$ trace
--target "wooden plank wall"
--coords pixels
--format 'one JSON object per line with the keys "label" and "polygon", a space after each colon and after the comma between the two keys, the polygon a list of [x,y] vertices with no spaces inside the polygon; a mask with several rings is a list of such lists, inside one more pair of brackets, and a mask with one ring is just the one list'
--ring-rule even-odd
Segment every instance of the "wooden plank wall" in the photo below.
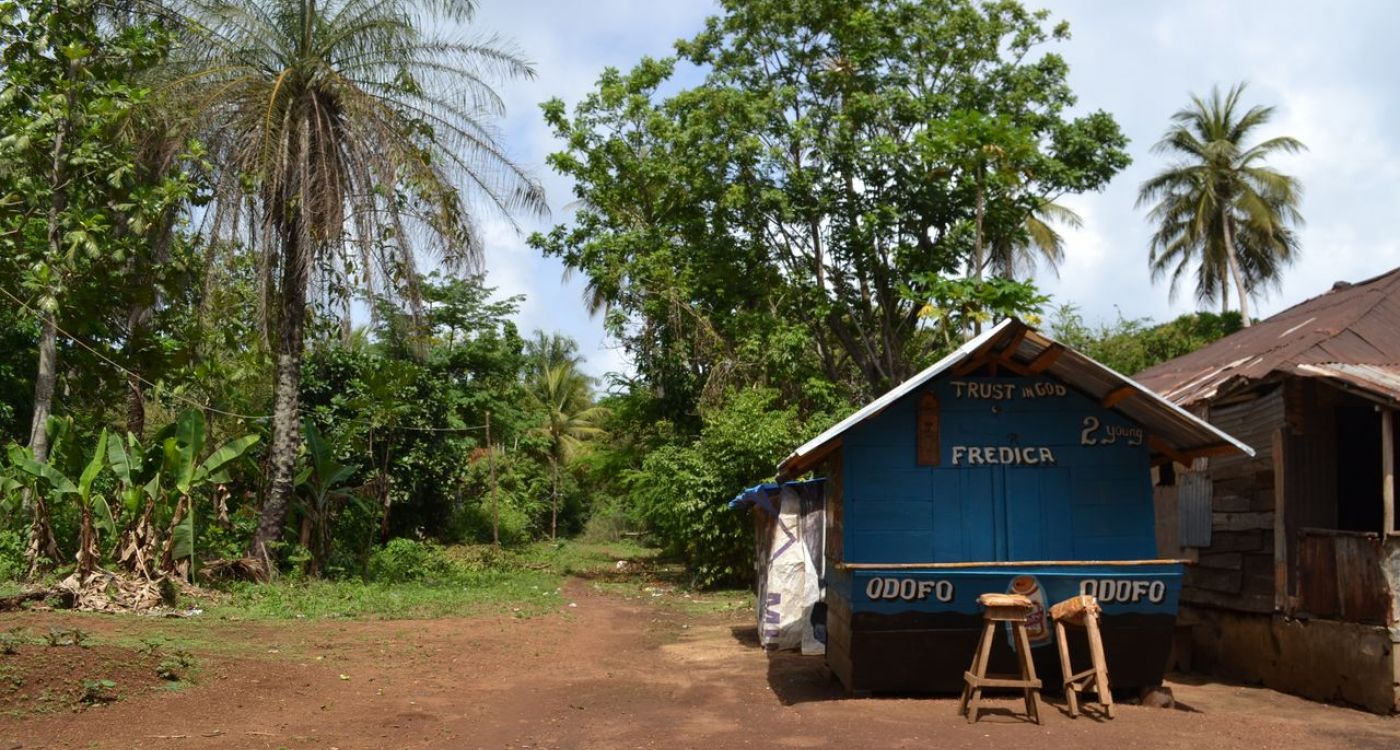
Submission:
{"label": "wooden plank wall", "polygon": [[825,514],[825,537],[824,552],[827,561],[826,570],[834,569],[833,563],[844,561],[844,510],[843,506],[844,492],[843,463],[843,450],[838,448],[820,466],[817,475],[826,477],[828,481],[825,490],[826,503]]}
{"label": "wooden plank wall", "polygon": [[852,684],[851,631],[850,573],[840,569],[837,564],[844,560],[843,530],[844,508],[842,450],[838,449],[829,456],[820,468],[818,475],[828,479],[825,489],[826,518],[825,569],[826,573],[825,600],[827,607],[827,624],[826,663],[847,688]]}
{"label": "wooden plank wall", "polygon": [[1302,564],[1297,541],[1303,528],[1335,529],[1338,523],[1337,502],[1337,472],[1335,408],[1338,394],[1334,389],[1312,379],[1290,378],[1285,382],[1286,428],[1283,436],[1286,497],[1284,533],[1290,542],[1287,557],[1288,593],[1296,593],[1299,585],[1298,573]]}
{"label": "wooden plank wall", "polygon": [[1391,622],[1391,595],[1384,566],[1384,546],[1378,534],[1312,529],[1303,529],[1298,538],[1298,586],[1294,610],[1315,617],[1386,626]]}
{"label": "wooden plank wall", "polygon": [[1249,399],[1211,407],[1208,417],[1211,423],[1255,449],[1255,457],[1210,458],[1208,468],[1212,484],[1211,546],[1199,549],[1197,564],[1187,568],[1181,597],[1184,602],[1266,614],[1274,610],[1274,492],[1273,431],[1284,424],[1285,415],[1283,387],[1273,386]]}
{"label": "wooden plank wall", "polygon": [[1180,559],[1182,555],[1179,534],[1177,485],[1164,485],[1158,483],[1158,474],[1161,469],[1153,468],[1154,487],[1154,516],[1156,531],[1157,556],[1162,559]]}

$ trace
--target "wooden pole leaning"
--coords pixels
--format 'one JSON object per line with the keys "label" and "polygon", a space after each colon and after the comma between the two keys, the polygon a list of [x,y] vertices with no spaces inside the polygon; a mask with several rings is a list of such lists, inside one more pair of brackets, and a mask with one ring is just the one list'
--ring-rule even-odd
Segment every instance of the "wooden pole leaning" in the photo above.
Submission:
{"label": "wooden pole leaning", "polygon": [[[984,625],[979,644],[969,669],[964,676],[965,684],[959,704],[959,714],[967,717],[969,723],[977,722],[983,688],[1019,688],[1023,691],[1028,718],[1039,725],[1039,693],[1042,683],[1036,676],[1025,622],[1034,609],[1031,600],[1024,596],[1009,594],[982,594],[977,602],[984,607]],[[1009,623],[1019,663],[1019,675],[987,674],[987,668],[997,629],[1003,623]]]}
{"label": "wooden pole leaning", "polygon": [[1394,411],[1384,408],[1381,412],[1382,436],[1382,497],[1383,503],[1382,542],[1396,530],[1395,520],[1396,516],[1394,449]]}
{"label": "wooden pole leaning", "polygon": [[[1098,625],[1101,608],[1093,596],[1081,595],[1060,602],[1051,607],[1050,615],[1054,622],[1063,679],[1063,685],[1070,716],[1078,718],[1080,705],[1079,693],[1091,688],[1097,696],[1108,718],[1113,719],[1113,701],[1101,636]],[[1076,674],[1072,669],[1067,639],[1066,624],[1085,627],[1089,644],[1091,667]]]}

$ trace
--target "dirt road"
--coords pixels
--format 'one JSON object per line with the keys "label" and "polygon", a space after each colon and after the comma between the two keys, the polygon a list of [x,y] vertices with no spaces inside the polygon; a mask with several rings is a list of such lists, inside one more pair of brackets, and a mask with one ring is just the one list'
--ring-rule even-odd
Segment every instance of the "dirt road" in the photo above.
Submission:
{"label": "dirt road", "polygon": [[[265,748],[312,749],[485,748],[668,748],[890,748],[1031,747],[1250,748],[1354,747],[1393,750],[1400,747],[1400,720],[1311,703],[1264,690],[1216,685],[1173,684],[1177,698],[1189,711],[1122,706],[1116,721],[1068,720],[1058,703],[1048,707],[1045,726],[1028,725],[1009,712],[1017,703],[999,700],[976,726],[956,717],[954,699],[845,699],[820,669],[820,660],[784,654],[770,660],[756,647],[749,622],[713,615],[701,616],[598,592],[577,579],[565,591],[575,606],[538,619],[486,618],[424,621],[266,624],[208,623],[197,684],[176,692],[148,692],[83,712],[0,718],[0,748]],[[84,618],[81,625],[105,639],[132,635],[132,618]],[[61,616],[26,615],[35,627]]]}

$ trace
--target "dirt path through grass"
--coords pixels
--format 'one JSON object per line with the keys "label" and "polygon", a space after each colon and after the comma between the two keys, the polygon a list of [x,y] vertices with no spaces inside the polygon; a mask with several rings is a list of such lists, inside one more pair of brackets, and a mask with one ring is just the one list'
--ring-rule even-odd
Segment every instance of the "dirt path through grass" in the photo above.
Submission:
{"label": "dirt path through grass", "polygon": [[[956,717],[952,699],[843,699],[815,660],[785,654],[770,660],[754,646],[748,616],[706,614],[604,592],[576,578],[564,590],[567,605],[546,616],[525,619],[503,616],[414,621],[298,622],[252,624],[209,622],[195,651],[202,664],[196,684],[174,692],[148,692],[84,711],[0,718],[0,748],[257,748],[386,750],[400,748],[600,748],[853,748],[1062,747],[1243,748],[1400,747],[1400,721],[1307,702],[1263,690],[1213,685],[1176,685],[1177,698],[1196,711],[1125,708],[1112,723],[1069,719],[1052,706],[1043,727],[1025,724],[1010,715],[1011,701],[993,703],[1000,710],[972,727]],[[100,639],[129,638],[160,625],[131,618],[78,618]],[[23,615],[35,627],[65,619],[65,615]]]}

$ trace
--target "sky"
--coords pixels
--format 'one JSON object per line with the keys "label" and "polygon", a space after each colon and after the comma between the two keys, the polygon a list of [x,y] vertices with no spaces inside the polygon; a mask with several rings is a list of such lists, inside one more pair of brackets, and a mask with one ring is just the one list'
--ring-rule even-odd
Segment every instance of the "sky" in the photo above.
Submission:
{"label": "sky", "polygon": [[[1144,318],[1163,320],[1198,309],[1191,286],[1182,286],[1173,302],[1165,282],[1153,283],[1147,261],[1151,225],[1135,203],[1138,185],[1166,163],[1150,149],[1191,94],[1247,80],[1246,104],[1272,105],[1278,110],[1264,135],[1291,135],[1306,143],[1308,152],[1273,160],[1273,165],[1303,181],[1301,255],[1277,289],[1257,300],[1255,314],[1261,318],[1328,290],[1336,280],[1361,281],[1400,265],[1400,99],[1400,5],[1387,0],[1276,1],[1232,0],[1044,0],[1025,3],[1069,22],[1073,38],[1054,47],[1068,62],[1080,113],[1101,109],[1113,114],[1129,138],[1133,163],[1100,192],[1063,198],[1085,220],[1082,229],[1065,231],[1067,256],[1058,276],[1043,273],[1037,283],[1059,303],[1073,303],[1090,324]],[[543,257],[525,243],[528,232],[567,221],[572,183],[548,169],[545,157],[560,148],[540,116],[539,103],[556,96],[571,106],[589,92],[605,67],[629,68],[644,56],[666,57],[677,39],[693,35],[716,9],[712,3],[690,0],[480,0],[474,32],[500,35],[536,65],[537,77],[500,86],[509,111],[500,126],[508,151],[544,184],[552,213],[546,219],[486,220],[486,271],[501,295],[526,295],[517,322],[526,334],[536,328],[566,333],[578,340],[588,371],[597,376],[628,370],[624,354],[604,335],[601,318],[589,315],[583,300],[583,278],[567,277],[560,261]]]}

